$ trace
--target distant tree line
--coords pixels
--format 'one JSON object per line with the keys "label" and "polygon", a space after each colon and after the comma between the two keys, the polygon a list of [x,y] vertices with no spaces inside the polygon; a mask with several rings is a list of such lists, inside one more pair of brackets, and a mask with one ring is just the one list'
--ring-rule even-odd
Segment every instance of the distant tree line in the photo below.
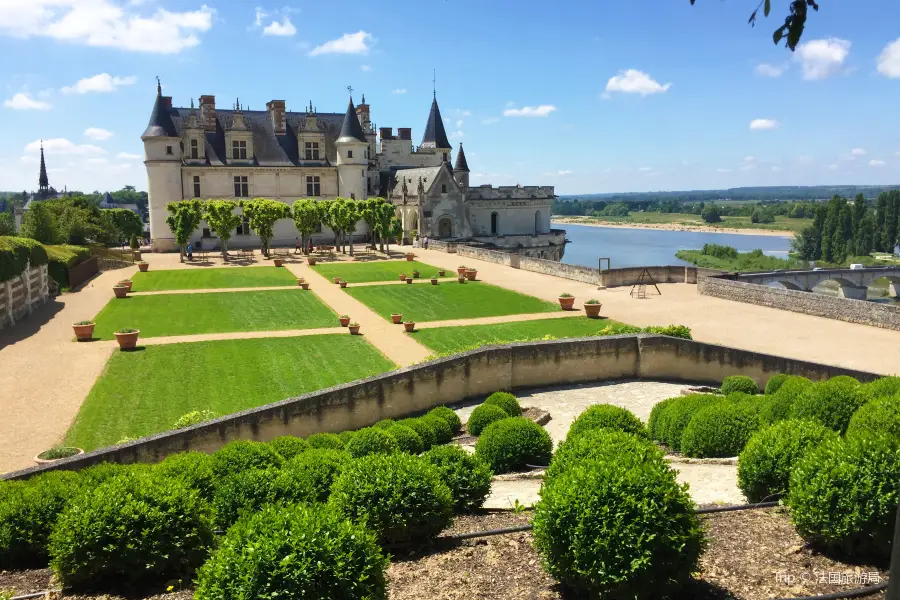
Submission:
{"label": "distant tree line", "polygon": [[647,212],[692,214],[701,216],[708,222],[717,222],[724,216],[739,216],[750,217],[752,223],[773,223],[776,215],[792,218],[813,218],[820,203],[783,201],[760,201],[755,203],[737,204],[725,204],[701,201],[697,202],[687,202],[673,199],[659,200],[613,201],[607,200],[566,200],[554,199],[551,212],[555,215],[574,215],[600,217],[626,217],[631,212]]}
{"label": "distant tree line", "polygon": [[[147,192],[136,190],[134,186],[125,186],[121,189],[109,192],[113,202],[117,204],[136,204],[140,209],[142,214],[146,214],[148,209],[148,196]],[[28,191],[20,192],[0,192],[0,203],[7,202],[7,210],[11,211],[14,206],[23,207],[31,196]],[[98,206],[105,200],[105,193],[96,190],[90,193],[85,193],[81,191],[70,190],[65,193],[70,197],[81,197]],[[50,196],[58,195],[57,189],[50,187]]]}
{"label": "distant tree line", "polygon": [[24,215],[20,235],[34,239],[45,244],[62,244],[83,245],[95,243],[107,246],[114,246],[124,244],[143,234],[143,224],[140,216],[128,209],[102,209],[90,198],[82,196],[73,196],[33,202]]}
{"label": "distant tree line", "polygon": [[631,203],[646,201],[675,201],[683,203],[713,202],[725,200],[750,203],[776,201],[826,201],[836,195],[847,197],[853,197],[861,192],[866,199],[874,200],[880,192],[897,188],[898,186],[822,185],[820,186],[763,186],[733,188],[714,190],[658,191],[651,192],[611,193],[569,195],[561,195],[560,200],[564,202],[578,199],[582,200]]}

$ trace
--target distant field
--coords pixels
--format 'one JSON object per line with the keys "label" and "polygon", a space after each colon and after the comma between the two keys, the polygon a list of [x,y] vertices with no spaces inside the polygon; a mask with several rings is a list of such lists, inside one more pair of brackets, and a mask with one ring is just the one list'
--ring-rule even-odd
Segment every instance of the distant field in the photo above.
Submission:
{"label": "distant field", "polygon": [[753,229],[797,232],[808,225],[812,224],[812,219],[793,219],[781,216],[775,217],[775,223],[767,224],[751,223],[750,218],[741,216],[737,217],[725,216],[721,223],[707,223],[698,215],[679,213],[633,212],[627,217],[563,217],[579,220],[590,223],[643,224],[661,224],[682,225],[688,227],[698,227],[702,226],[729,229]]}

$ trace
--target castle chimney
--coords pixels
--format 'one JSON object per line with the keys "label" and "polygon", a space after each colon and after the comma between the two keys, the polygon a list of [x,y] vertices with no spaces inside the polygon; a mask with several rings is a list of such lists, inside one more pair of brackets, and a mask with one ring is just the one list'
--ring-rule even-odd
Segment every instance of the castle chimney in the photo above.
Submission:
{"label": "castle chimney", "polygon": [[170,96],[163,96],[162,99],[165,107],[169,109],[173,108],[172,107],[172,97]]}
{"label": "castle chimney", "polygon": [[411,128],[398,128],[398,136],[400,140],[411,140]]}
{"label": "castle chimney", "polygon": [[391,127],[381,127],[379,130],[380,139],[385,140],[389,140],[393,139],[393,132],[392,134],[393,128]]}
{"label": "castle chimney", "polygon": [[215,96],[211,95],[201,95],[199,99],[200,109],[200,119],[203,126],[206,131],[216,131],[216,119]]}
{"label": "castle chimney", "polygon": [[285,100],[272,100],[266,104],[268,116],[276,135],[281,135],[286,133],[285,114]]}

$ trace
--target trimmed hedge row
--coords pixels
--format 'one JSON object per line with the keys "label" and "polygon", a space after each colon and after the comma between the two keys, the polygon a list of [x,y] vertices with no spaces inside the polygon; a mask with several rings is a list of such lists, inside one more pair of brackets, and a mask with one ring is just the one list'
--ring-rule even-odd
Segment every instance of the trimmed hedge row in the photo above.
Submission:
{"label": "trimmed hedge row", "polygon": [[27,238],[8,236],[0,236],[0,282],[8,281],[22,274],[29,264],[34,267],[41,266],[48,262],[47,252],[42,244],[34,240]]}

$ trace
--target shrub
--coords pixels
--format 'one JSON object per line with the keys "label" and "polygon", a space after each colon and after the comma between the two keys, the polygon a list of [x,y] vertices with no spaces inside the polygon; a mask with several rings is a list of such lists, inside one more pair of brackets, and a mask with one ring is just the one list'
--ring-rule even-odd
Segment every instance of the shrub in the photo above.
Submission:
{"label": "shrub", "polygon": [[415,418],[410,418],[408,419],[404,419],[398,422],[399,425],[407,426],[415,431],[421,438],[423,446],[423,450],[428,450],[437,443],[437,438],[433,428],[419,419]]}
{"label": "shrub", "polygon": [[284,460],[289,460],[310,448],[309,442],[302,438],[293,436],[281,436],[270,441],[269,444]]}
{"label": "shrub", "polygon": [[51,566],[64,587],[96,589],[100,591],[144,590],[173,579],[190,578],[194,569],[202,563],[214,539],[209,504],[178,481],[133,474],[114,478],[74,499],[60,516],[50,539]]}
{"label": "shrub", "polygon": [[396,424],[385,430],[387,434],[394,438],[400,451],[412,454],[420,454],[424,449],[421,437],[412,429],[404,425]]}
{"label": "shrub", "polygon": [[213,469],[217,478],[222,478],[246,470],[273,467],[280,467],[283,462],[282,457],[270,446],[264,443],[249,441],[236,441],[228,444],[213,454]]}
{"label": "shrub", "polygon": [[648,333],[662,335],[690,340],[693,339],[690,328],[683,325],[670,325],[666,326],[650,326],[646,327],[641,331]]}
{"label": "shrub", "polygon": [[521,416],[522,412],[521,406],[515,396],[507,392],[499,391],[491,394],[484,402],[484,404],[497,406],[503,410],[508,416]]}
{"label": "shrub", "polygon": [[869,399],[876,399],[884,397],[895,396],[900,394],[900,377],[894,376],[883,377],[862,385],[859,392]]}
{"label": "shrub", "polygon": [[777,392],[781,387],[791,376],[786,374],[776,374],[769,378],[766,384],[764,392],[767,395],[771,395]]}
{"label": "shrub", "polygon": [[304,487],[308,487],[311,493],[311,500],[317,502],[326,502],[330,496],[332,483],[343,471],[346,466],[351,462],[352,458],[348,452],[342,450],[326,449],[312,449],[299,455],[288,462],[282,469],[296,479],[305,480]]}
{"label": "shrub", "polygon": [[297,469],[270,469],[251,469],[234,474],[222,481],[216,490],[213,502],[215,510],[216,523],[223,528],[227,528],[234,524],[245,513],[258,511],[263,505],[280,502],[288,503],[309,502],[317,502],[321,491],[314,486],[314,479],[304,475]]}
{"label": "shrub", "polygon": [[141,473],[149,473],[153,467],[147,464],[139,463],[124,465],[116,463],[109,463],[105,462],[87,468],[80,471],[79,474],[85,488],[94,488],[116,477],[132,474]]}
{"label": "shrub", "polygon": [[446,420],[438,416],[432,415],[425,415],[419,419],[430,427],[431,427],[435,434],[437,444],[446,444],[453,440],[453,432]]}
{"label": "shrub", "polygon": [[21,275],[29,264],[36,267],[47,263],[47,254],[42,244],[32,239],[22,237],[0,236],[0,282],[4,282]]}
{"label": "shrub", "polygon": [[666,409],[680,399],[680,397],[674,397],[663,400],[654,405],[649,416],[647,427],[650,439],[661,442],[665,442],[665,433],[668,423],[670,412]]}
{"label": "shrub", "polygon": [[262,598],[290,598],[336,600],[385,600],[387,596],[385,573],[388,563],[371,531],[347,520],[331,507],[321,506],[268,506],[229,529],[216,551],[198,572],[194,598],[198,600],[246,600]]}
{"label": "shrub", "polygon": [[185,484],[188,488],[196,490],[203,499],[212,499],[217,482],[213,467],[214,459],[211,455],[199,452],[184,452],[169,456],[153,467],[153,474],[158,477],[177,480]]}
{"label": "shrub", "polygon": [[625,465],[640,464],[651,462],[667,465],[662,451],[646,439],[627,432],[609,429],[588,430],[561,443],[556,450],[544,477],[544,481],[547,482],[558,476],[572,466],[589,459],[614,462]]}
{"label": "shrub", "polygon": [[312,449],[329,449],[340,450],[344,449],[345,445],[343,441],[339,435],[332,433],[320,433],[309,436],[306,440]]}
{"label": "shrub", "polygon": [[734,392],[743,392],[751,395],[755,395],[759,393],[759,387],[753,379],[747,376],[738,375],[736,376],[729,376],[724,379],[721,386],[721,393],[726,396]]}
{"label": "shrub", "polygon": [[579,597],[654,598],[669,596],[690,578],[692,572],[698,570],[698,560],[705,546],[703,531],[686,486],[677,485],[674,472],[655,463],[625,466],[614,461],[588,460],[573,466],[543,486],[533,521],[535,546],[548,572]]}
{"label": "shrub", "polygon": [[446,406],[439,406],[426,413],[430,416],[437,416],[442,418],[447,422],[451,429],[453,434],[458,434],[462,427],[462,423],[460,417],[453,410]]}
{"label": "shrub", "polygon": [[346,449],[352,457],[359,458],[370,454],[381,453],[390,453],[398,451],[397,441],[390,435],[381,429],[369,428],[365,428],[357,431],[347,444]]}
{"label": "shrub", "polygon": [[818,383],[806,389],[794,403],[790,411],[791,418],[815,420],[840,433],[845,432],[853,415],[864,401],[864,395],[859,393],[860,385],[857,381],[847,377],[836,377],[824,382]]}
{"label": "shrub", "polygon": [[791,518],[799,534],[815,545],[840,552],[857,559],[869,556],[885,559],[890,553],[895,517],[900,491],[900,449],[897,441],[884,436],[863,436],[831,440],[806,455],[792,470],[787,503],[791,509]]}
{"label": "shrub", "polygon": [[81,480],[75,472],[53,471],[35,477],[27,481],[6,486],[5,491],[0,497],[0,569],[35,567],[46,567],[48,563],[48,539],[57,518],[71,499],[81,491]]}
{"label": "shrub", "polygon": [[381,542],[390,544],[414,540],[423,541],[434,537],[451,522],[453,501],[450,490],[441,480],[437,467],[422,459],[401,453],[370,455],[352,462],[334,482],[330,502],[346,516],[357,522],[363,522],[375,532]]}
{"label": "shrub", "polygon": [[813,421],[785,420],[764,428],[752,436],[739,456],[738,467],[738,485],[748,500],[753,503],[771,500],[783,496],[788,490],[791,469],[807,453],[825,441],[829,441],[837,437],[836,433]]}
{"label": "shrub", "polygon": [[482,404],[474,409],[469,416],[467,423],[467,432],[472,435],[479,436],[486,427],[494,422],[511,417],[503,409],[495,405]]}
{"label": "shrub", "polygon": [[172,426],[173,429],[179,429],[217,418],[217,416],[214,412],[207,410],[203,410],[199,411],[191,411],[181,416]]}
{"label": "shrub", "polygon": [[476,455],[483,460],[496,473],[506,473],[522,468],[529,464],[540,465],[548,465],[553,448],[553,443],[549,435],[543,427],[524,417],[510,417],[491,424],[483,431],[476,444]]}
{"label": "shrub", "polygon": [[744,448],[749,439],[760,427],[758,412],[754,406],[741,403],[721,402],[698,411],[689,422],[682,435],[681,448],[686,456],[703,458],[712,457],[736,457]]}
{"label": "shrub", "polygon": [[610,429],[623,431],[647,438],[647,431],[642,422],[632,413],[626,409],[617,406],[606,404],[592,405],[579,415],[572,424],[567,435],[568,440],[586,431],[597,429]]}
{"label": "shrub", "polygon": [[696,394],[678,398],[664,409],[660,416],[662,429],[663,440],[673,451],[681,451],[683,432],[695,414],[704,408],[721,403],[725,400],[719,396],[704,394]]}
{"label": "shrub", "polygon": [[772,395],[770,401],[763,406],[760,413],[761,419],[766,423],[772,423],[790,418],[792,406],[799,396],[808,388],[814,385],[812,381],[804,377],[796,376],[792,376],[782,383],[780,388]]}
{"label": "shrub", "polygon": [[470,454],[458,446],[450,444],[433,448],[424,454],[423,458],[438,468],[441,480],[448,486],[452,494],[454,511],[458,513],[469,512],[481,508],[491,488],[492,470],[480,459]]}
{"label": "shrub", "polygon": [[900,441],[900,395],[891,397],[881,397],[866,403],[855,412],[851,419],[846,433],[846,437],[854,437],[870,433],[887,435]]}
{"label": "shrub", "polygon": [[356,431],[351,431],[347,430],[349,431],[344,431],[338,434],[339,437],[344,444],[345,449],[349,442],[355,435]]}
{"label": "shrub", "polygon": [[379,429],[385,430],[396,424],[396,421],[392,419],[383,419],[374,424],[373,427]]}

